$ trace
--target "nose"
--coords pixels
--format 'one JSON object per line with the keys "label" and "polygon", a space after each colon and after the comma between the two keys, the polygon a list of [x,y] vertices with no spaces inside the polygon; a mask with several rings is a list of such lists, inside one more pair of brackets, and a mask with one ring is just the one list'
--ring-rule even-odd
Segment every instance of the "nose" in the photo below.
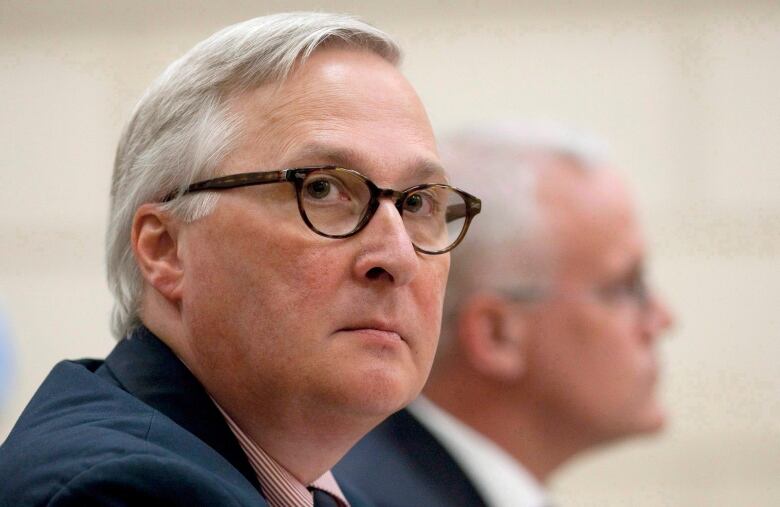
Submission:
{"label": "nose", "polygon": [[362,231],[354,237],[360,242],[361,249],[354,266],[356,276],[361,279],[369,281],[386,281],[399,286],[405,285],[413,280],[419,269],[420,259],[407,233],[401,216],[392,201],[388,199],[381,199],[378,208],[369,222]]}
{"label": "nose", "polygon": [[671,328],[674,324],[675,319],[672,312],[664,301],[657,294],[653,293],[650,297],[647,308],[645,323],[645,329],[647,334],[651,339],[659,335],[663,332]]}

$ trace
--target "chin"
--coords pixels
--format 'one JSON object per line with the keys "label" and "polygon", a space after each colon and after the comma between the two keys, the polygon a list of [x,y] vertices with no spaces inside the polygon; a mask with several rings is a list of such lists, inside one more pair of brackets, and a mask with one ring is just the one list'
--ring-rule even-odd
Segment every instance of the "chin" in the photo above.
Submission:
{"label": "chin", "polygon": [[355,412],[371,417],[384,418],[408,405],[419,393],[422,387],[422,383],[412,381],[408,375],[404,375],[396,369],[378,368],[373,368],[357,372],[347,387],[349,402]]}
{"label": "chin", "polygon": [[666,416],[664,408],[654,404],[635,417],[633,421],[628,424],[623,436],[627,437],[645,435],[652,435],[660,432],[666,427]]}
{"label": "chin", "polygon": [[652,414],[648,416],[644,426],[644,433],[657,433],[661,431],[666,427],[667,419],[664,409],[660,407],[656,407]]}
{"label": "chin", "polygon": [[602,419],[596,431],[596,441],[602,444],[615,443],[637,437],[654,435],[663,430],[666,424],[666,414],[662,407],[654,403],[650,403],[638,411],[628,412],[624,410],[620,413],[614,413],[610,421]]}

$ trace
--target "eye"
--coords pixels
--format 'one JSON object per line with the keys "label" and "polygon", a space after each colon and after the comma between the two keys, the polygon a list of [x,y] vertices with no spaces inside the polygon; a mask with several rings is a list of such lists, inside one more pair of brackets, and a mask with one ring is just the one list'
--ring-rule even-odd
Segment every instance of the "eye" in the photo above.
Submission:
{"label": "eye", "polygon": [[413,194],[407,198],[404,204],[404,209],[413,213],[418,211],[422,208],[423,204],[423,197],[419,194]]}
{"label": "eye", "polygon": [[314,181],[308,182],[305,187],[307,194],[311,197],[315,199],[323,199],[327,197],[331,192],[331,183],[324,179],[319,179]]}
{"label": "eye", "polygon": [[439,201],[439,196],[434,192],[427,190],[416,192],[408,196],[404,202],[404,212],[418,216],[423,216],[428,217],[437,213],[441,208]]}
{"label": "eye", "polygon": [[627,301],[644,302],[647,297],[647,287],[641,273],[626,276],[602,287],[599,292],[604,300],[612,302]]}

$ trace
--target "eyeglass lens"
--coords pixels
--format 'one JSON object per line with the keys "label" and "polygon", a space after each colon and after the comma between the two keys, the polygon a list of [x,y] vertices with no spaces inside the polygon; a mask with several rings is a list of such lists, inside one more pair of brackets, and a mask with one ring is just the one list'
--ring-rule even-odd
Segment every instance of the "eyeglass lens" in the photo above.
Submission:
{"label": "eyeglass lens", "polygon": [[[371,191],[366,181],[352,172],[335,169],[324,169],[309,173],[303,181],[300,196],[301,207],[312,227],[321,233],[332,236],[348,235],[358,226],[368,209],[371,199]],[[443,185],[430,185],[407,195],[402,205],[403,211],[402,216],[407,233],[412,241],[418,248],[429,251],[436,251],[446,249],[458,239],[465,225],[467,206],[464,197],[451,188]]]}

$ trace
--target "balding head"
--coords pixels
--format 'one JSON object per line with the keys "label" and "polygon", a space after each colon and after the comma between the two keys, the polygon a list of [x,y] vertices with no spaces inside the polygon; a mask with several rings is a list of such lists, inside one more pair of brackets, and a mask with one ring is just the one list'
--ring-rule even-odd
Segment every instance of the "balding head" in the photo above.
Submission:
{"label": "balding head", "polygon": [[488,205],[484,206],[479,227],[474,229],[453,255],[444,314],[449,318],[445,325],[440,351],[446,351],[450,334],[446,326],[453,321],[462,298],[477,291],[486,289],[509,292],[521,297],[535,296],[545,291],[550,282],[559,252],[548,224],[550,203],[547,195],[559,180],[576,177],[581,178],[606,166],[605,148],[599,141],[585,134],[557,126],[515,122],[489,125],[464,130],[444,140],[441,146],[442,157],[455,185],[475,190]]}
{"label": "balding head", "polygon": [[591,142],[568,131],[501,126],[458,136],[444,145],[443,156],[455,183],[478,191],[485,205],[481,225],[453,256],[440,355],[426,393],[437,403],[508,450],[542,480],[567,459],[590,446],[632,435],[655,431],[663,426],[664,414],[656,396],[658,369],[655,347],[658,335],[671,325],[671,317],[660,301],[647,289],[643,275],[645,245],[627,186]]}

